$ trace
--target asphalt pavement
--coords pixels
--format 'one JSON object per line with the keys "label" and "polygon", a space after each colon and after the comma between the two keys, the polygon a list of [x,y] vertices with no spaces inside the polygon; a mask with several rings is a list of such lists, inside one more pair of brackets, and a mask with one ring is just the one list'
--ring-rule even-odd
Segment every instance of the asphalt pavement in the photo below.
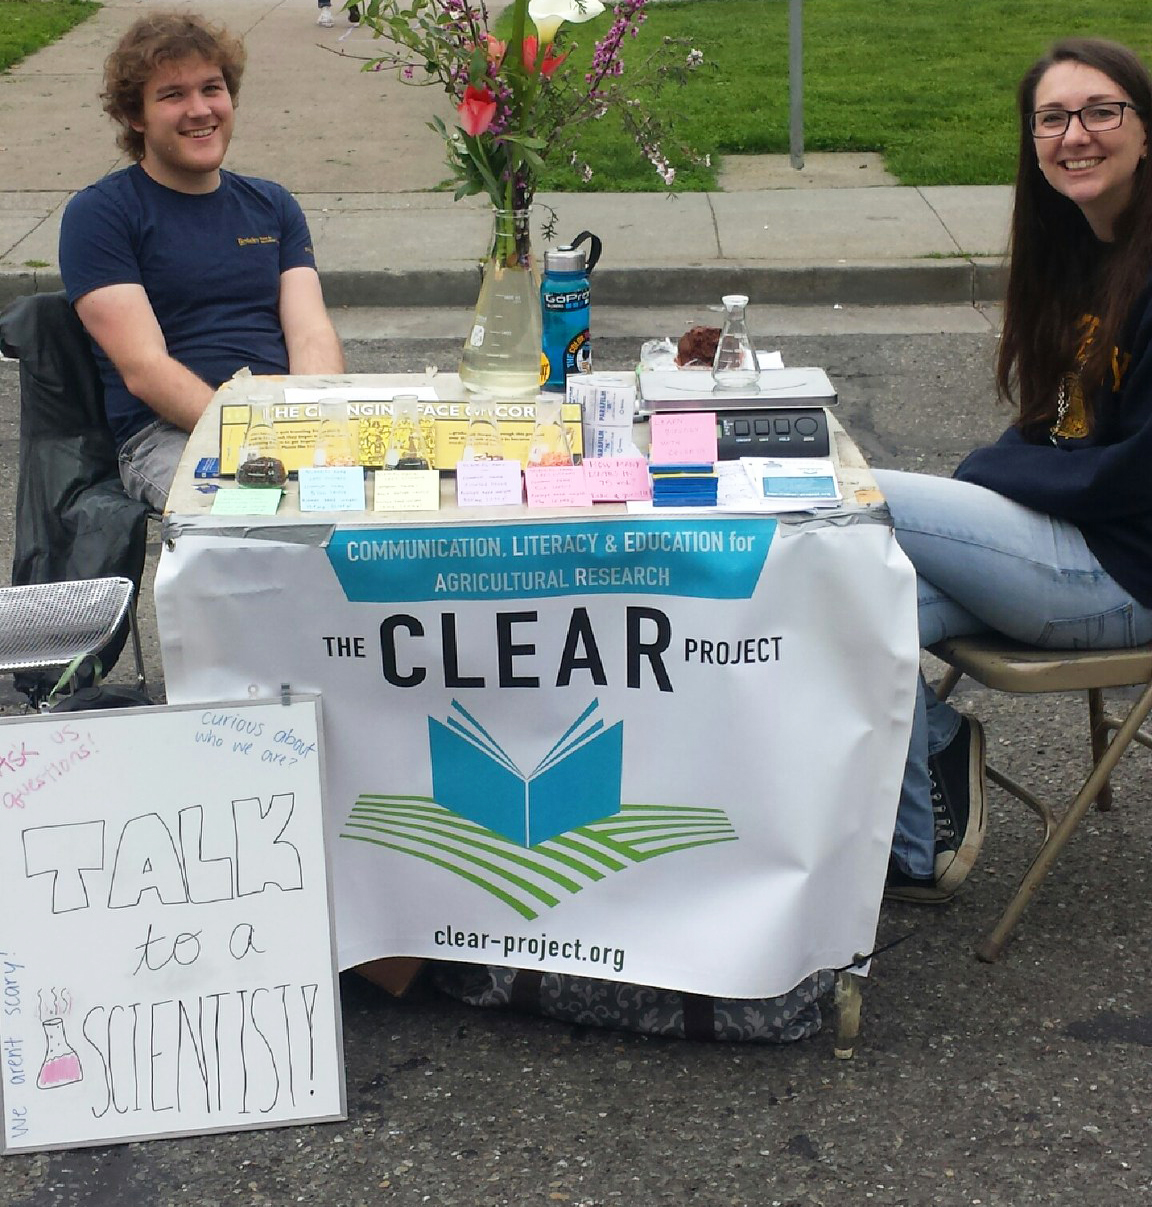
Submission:
{"label": "asphalt pavement", "polygon": [[[1015,1207],[1152,1202],[1147,1081],[1152,1034],[1152,999],[1145,970],[1152,959],[1146,852],[1152,848],[1148,753],[1136,750],[1120,765],[1113,812],[1089,818],[1046,882],[998,965],[981,965],[971,951],[1003,906],[1039,837],[1032,817],[1003,793],[992,790],[990,831],[977,867],[952,904],[938,909],[892,904],[881,910],[879,943],[902,942],[875,960],[865,989],[862,1034],[854,1061],[834,1061],[831,1031],[783,1048],[662,1041],[464,1007],[421,985],[395,1000],[346,973],[341,987],[350,1114],[345,1122],[0,1158],[0,1202],[6,1207],[294,1207],[618,1207]],[[898,312],[866,333],[789,334],[777,340],[786,364],[822,364],[840,391],[839,416],[874,465],[946,474],[972,444],[993,438],[1006,418],[990,397],[996,331],[910,331]],[[960,705],[984,719],[993,760],[1015,778],[1057,796],[1086,771],[1088,718],[1081,698],[1015,699],[964,685]],[[416,371],[457,357],[458,338],[347,340],[351,371]],[[10,555],[18,418],[16,364],[0,364],[0,562]],[[634,364],[637,339],[597,336],[596,357],[607,370]],[[150,589],[141,598],[151,686],[163,687]],[[18,703],[4,684],[0,704],[9,713]],[[149,574],[160,550],[154,529]],[[9,948],[0,918],[0,952]]]}
{"label": "asphalt pavement", "polygon": [[[1089,819],[1037,896],[1000,964],[978,964],[971,948],[1001,910],[1038,837],[1030,816],[1002,793],[992,792],[990,832],[978,867],[953,903],[937,910],[890,904],[881,912],[880,943],[901,942],[875,961],[865,991],[862,1038],[854,1062],[833,1061],[831,1032],[781,1049],[668,1042],[466,1008],[421,986],[394,1000],[349,974],[341,978],[350,1111],[347,1122],[0,1158],[0,1202],[6,1207],[182,1206],[423,1207],[845,1207],[1011,1207],[1152,1202],[1148,1077],[1152,1006],[1145,970],[1152,956],[1145,855],[1152,845],[1147,753],[1136,751],[1120,765],[1114,812]],[[728,289],[748,286],[759,346],[779,346],[787,364],[822,364],[840,391],[839,416],[874,465],[946,473],[973,444],[993,438],[1007,419],[992,399],[999,261],[1007,222],[1008,190],[923,190],[842,183],[875,168],[842,160],[789,175],[779,164],[743,164],[727,191],[705,196],[558,197],[561,232],[597,229],[606,251],[594,278],[594,356],[603,369],[631,365],[643,335],[676,335]],[[368,53],[361,30],[317,30],[310,1],[217,0],[201,7],[245,32],[251,57],[230,166],[284,181],[305,203],[352,371],[413,371],[432,363],[453,368],[475,290],[475,264],[487,231],[483,206],[440,193],[441,147],[422,123],[435,97],[362,74],[330,50]],[[119,29],[147,4],[113,0],[92,20],[0,81],[0,299],[54,285],[55,227],[66,196],[119,162],[97,100],[100,60]],[[1013,776],[1057,795],[1085,772],[1085,705],[1076,698],[1017,699],[963,685],[958,700],[986,722],[992,758]],[[10,557],[18,427],[17,365],[0,363],[0,561]],[[150,678],[163,688],[154,615],[147,590],[141,608]],[[19,701],[2,686],[0,711],[12,713]]]}

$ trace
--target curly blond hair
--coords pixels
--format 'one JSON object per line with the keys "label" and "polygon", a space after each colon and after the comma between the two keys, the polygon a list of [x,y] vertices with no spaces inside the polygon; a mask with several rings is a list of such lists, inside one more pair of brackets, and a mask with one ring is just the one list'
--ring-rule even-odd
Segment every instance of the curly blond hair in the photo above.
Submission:
{"label": "curly blond hair", "polygon": [[156,70],[164,64],[198,57],[219,67],[233,102],[237,100],[247,55],[242,43],[221,26],[215,26],[199,15],[182,12],[155,12],[136,20],[123,35],[105,62],[103,91],[101,97],[104,110],[118,125],[117,144],[138,163],[144,156],[144,135],[131,125],[142,118],[144,88]]}

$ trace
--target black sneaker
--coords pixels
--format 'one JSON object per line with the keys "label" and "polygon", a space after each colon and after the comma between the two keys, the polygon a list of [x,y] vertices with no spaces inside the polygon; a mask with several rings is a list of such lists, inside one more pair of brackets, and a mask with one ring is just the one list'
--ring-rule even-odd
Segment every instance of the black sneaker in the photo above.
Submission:
{"label": "black sneaker", "polygon": [[358,5],[352,3],[347,10],[348,16],[348,20],[351,25],[358,25],[360,22],[360,11]]}
{"label": "black sneaker", "polygon": [[934,877],[923,879],[907,875],[894,865],[890,865],[884,896],[892,899],[935,903],[949,900],[974,866],[986,831],[985,747],[982,727],[975,718],[962,717],[958,731],[947,747],[928,761],[935,830],[935,856]]}
{"label": "black sneaker", "polygon": [[884,892],[884,899],[912,902],[923,904],[942,904],[950,900],[955,893],[955,888],[950,891],[942,889],[933,877],[916,878],[901,870],[890,857]]}

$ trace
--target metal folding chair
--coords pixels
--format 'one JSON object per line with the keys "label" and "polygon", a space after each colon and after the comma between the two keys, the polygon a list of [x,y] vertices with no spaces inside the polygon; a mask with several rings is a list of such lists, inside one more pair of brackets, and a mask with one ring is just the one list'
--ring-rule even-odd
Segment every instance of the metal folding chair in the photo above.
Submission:
{"label": "metal folding chair", "polygon": [[[1014,926],[1094,801],[1100,811],[1111,809],[1110,774],[1133,741],[1152,749],[1152,737],[1140,729],[1152,709],[1152,644],[1129,650],[1069,651],[1038,649],[995,635],[947,639],[929,651],[950,666],[937,688],[938,698],[946,698],[964,674],[992,690],[1031,694],[1078,691],[1087,692],[1092,770],[1061,816],[1049,804],[996,769],[987,767],[987,777],[1023,802],[1040,817],[1045,836],[1017,890],[995,927],[976,947],[978,957],[991,963],[999,957]],[[1121,716],[1107,710],[1103,694],[1106,689],[1142,688],[1132,705]]]}
{"label": "metal folding chair", "polygon": [[133,582],[121,576],[38,584],[0,587],[0,673],[67,668],[76,660],[95,655],[113,638],[127,617],[136,664],[137,686],[146,693],[146,679],[135,610]]}

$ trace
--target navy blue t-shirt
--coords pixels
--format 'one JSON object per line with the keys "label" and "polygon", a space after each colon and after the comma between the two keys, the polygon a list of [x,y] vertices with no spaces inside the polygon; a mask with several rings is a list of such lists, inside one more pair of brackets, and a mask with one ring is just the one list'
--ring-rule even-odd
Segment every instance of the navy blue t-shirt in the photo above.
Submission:
{"label": "navy blue t-shirt", "polygon": [[[296,200],[279,184],[222,171],[220,188],[207,195],[177,192],[153,181],[138,164],[108,176],[72,197],[62,218],[59,261],[67,296],[72,303],[96,289],[115,284],[142,284],[156,315],[170,355],[215,388],[245,366],[255,374],[286,373],[289,363],[278,311],[281,273],[291,268],[316,266],[306,221]],[[118,446],[157,417],[153,411],[128,392],[117,370],[93,341],[105,391],[105,407]]]}

